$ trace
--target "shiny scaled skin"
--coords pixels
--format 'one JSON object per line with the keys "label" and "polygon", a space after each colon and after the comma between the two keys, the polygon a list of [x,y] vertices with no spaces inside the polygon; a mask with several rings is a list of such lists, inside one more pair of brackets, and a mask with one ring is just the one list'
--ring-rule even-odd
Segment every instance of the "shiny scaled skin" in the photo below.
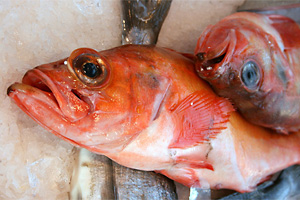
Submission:
{"label": "shiny scaled skin", "polygon": [[274,129],[281,133],[294,132],[300,130],[300,30],[299,25],[292,20],[286,17],[277,15],[262,15],[254,13],[241,12],[226,17],[215,25],[208,26],[199,39],[195,51],[195,55],[197,55],[196,69],[199,76],[210,83],[218,95],[228,98],[232,101],[244,117],[249,121],[258,125]]}
{"label": "shiny scaled skin", "polygon": [[83,48],[73,51],[69,58],[36,67],[26,73],[21,83],[15,83],[8,88],[7,93],[17,104],[20,108],[40,124],[54,134],[63,139],[75,145],[83,147],[93,152],[105,155],[120,164],[131,168],[162,173],[172,179],[190,187],[213,188],[224,188],[233,189],[241,192],[252,191],[256,186],[270,175],[291,165],[300,163],[300,133],[285,135],[275,134],[271,131],[248,123],[235,112],[231,104],[227,99],[217,96],[207,84],[197,76],[194,70],[194,62],[189,58],[174,51],[152,46],[125,45],[123,46],[100,52],[91,49]]}

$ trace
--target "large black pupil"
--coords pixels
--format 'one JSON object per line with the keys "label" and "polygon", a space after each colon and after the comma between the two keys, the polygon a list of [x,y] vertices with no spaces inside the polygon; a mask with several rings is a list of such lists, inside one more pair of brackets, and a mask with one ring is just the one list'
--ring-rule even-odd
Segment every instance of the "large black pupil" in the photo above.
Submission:
{"label": "large black pupil", "polygon": [[91,78],[94,78],[100,75],[101,71],[100,73],[101,70],[93,63],[86,63],[84,64],[83,64],[82,68],[82,72],[85,73],[83,74]]}
{"label": "large black pupil", "polygon": [[242,72],[242,80],[246,87],[247,86],[248,88],[252,88],[256,86],[259,80],[260,76],[258,68],[255,62],[249,61],[244,66]]}

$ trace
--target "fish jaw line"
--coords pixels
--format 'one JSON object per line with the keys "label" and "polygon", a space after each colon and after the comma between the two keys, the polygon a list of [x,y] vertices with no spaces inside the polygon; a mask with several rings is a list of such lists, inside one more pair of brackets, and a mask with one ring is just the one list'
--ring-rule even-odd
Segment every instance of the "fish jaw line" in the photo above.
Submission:
{"label": "fish jaw line", "polygon": [[35,103],[38,103],[51,112],[54,112],[62,116],[64,116],[63,115],[56,100],[55,99],[52,94],[48,94],[44,92],[39,89],[26,84],[20,83],[15,83],[8,88],[7,92],[8,96],[12,98],[22,110],[24,110],[29,116],[33,116],[29,113],[29,110],[26,105],[21,102],[26,101],[32,101],[32,105],[27,105],[30,106],[36,106]]}
{"label": "fish jaw line", "polygon": [[58,104],[48,95],[29,85],[24,84],[20,83],[15,83],[8,88],[7,92],[9,97],[13,99],[21,110],[22,110],[29,116],[39,124],[46,129],[56,135],[66,140],[67,139],[60,135],[62,134],[58,134],[53,126],[57,126],[58,123],[64,124],[67,122],[58,106]]}
{"label": "fish jaw line", "polygon": [[53,100],[49,95],[45,94],[38,89],[29,85],[24,84],[20,83],[15,83],[8,88],[7,92],[9,97],[13,99],[20,108],[22,110],[29,116],[44,128],[58,137],[66,141],[71,143],[76,146],[83,146],[74,140],[70,138],[63,133],[67,132],[67,128],[70,122],[65,118],[63,114],[59,108],[57,103],[53,101]]}
{"label": "fish jaw line", "polygon": [[[81,126],[82,122],[80,120],[83,120],[83,122],[92,121],[92,116],[88,114],[88,116],[75,122],[71,122],[68,118],[65,117],[58,105],[51,97],[38,89],[29,85],[24,84],[20,83],[15,83],[8,88],[7,92],[9,97],[13,99],[18,106],[23,111],[40,125],[53,134],[62,139],[73,144],[73,145],[82,147],[86,148],[94,152],[105,152],[105,149],[109,150],[116,149],[115,151],[119,151],[118,149],[120,145],[111,145],[112,142],[107,141],[105,142],[101,142],[105,136],[95,137],[99,139],[97,139],[90,133],[84,131],[85,128]],[[107,145],[111,148],[106,148]],[[89,142],[89,138],[91,139]]]}
{"label": "fish jaw line", "polygon": [[[77,90],[73,89],[66,89],[60,88],[55,84],[55,80],[53,80],[41,70],[37,68],[33,69],[28,71],[24,76],[22,81],[24,85],[25,84],[34,88],[38,91],[47,95],[51,98],[52,102],[55,102],[62,116],[67,119],[71,122],[74,122],[86,116],[89,112],[89,111],[93,106],[89,103],[83,100],[82,96]],[[71,108],[78,102],[84,106],[89,108],[84,110],[77,109],[76,111],[82,111],[76,113],[80,115],[74,115],[75,111],[76,110]],[[74,95],[73,99],[79,100],[75,103],[69,100],[73,97]]]}

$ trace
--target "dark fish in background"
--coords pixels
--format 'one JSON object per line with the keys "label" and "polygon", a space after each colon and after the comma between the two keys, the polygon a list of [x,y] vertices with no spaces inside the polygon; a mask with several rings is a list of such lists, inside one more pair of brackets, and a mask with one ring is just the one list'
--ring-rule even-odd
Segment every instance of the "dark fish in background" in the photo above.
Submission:
{"label": "dark fish in background", "polygon": [[122,22],[123,26],[122,37],[122,44],[156,44],[159,33],[162,25],[167,15],[172,1],[170,0],[141,0],[131,1],[125,0],[127,1],[122,1],[122,10],[123,18]]}
{"label": "dark fish in background", "polygon": [[90,200],[97,199],[115,199],[114,191],[113,178],[112,161],[108,158],[102,155],[98,155],[90,152],[88,150],[81,148],[79,152],[77,163],[73,170],[73,173],[71,181],[71,186],[70,199],[78,200],[79,199],[86,199]]}
{"label": "dark fish in background", "polygon": [[153,172],[148,172],[137,170],[132,169],[125,167],[113,162],[113,168],[114,184],[116,199],[128,200],[135,199],[140,200],[138,199],[151,200],[157,199],[166,200],[173,200],[177,199],[176,189],[173,181],[160,174]]}

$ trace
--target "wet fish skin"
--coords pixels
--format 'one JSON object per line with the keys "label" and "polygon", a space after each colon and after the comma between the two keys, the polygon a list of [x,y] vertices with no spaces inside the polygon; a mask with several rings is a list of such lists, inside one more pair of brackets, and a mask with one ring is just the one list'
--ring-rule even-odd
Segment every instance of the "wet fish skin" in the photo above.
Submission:
{"label": "wet fish skin", "polygon": [[128,0],[124,0],[126,1],[121,1],[122,5],[122,11],[123,15],[122,20],[123,27],[122,34],[122,44],[156,44],[159,33],[164,20],[168,13],[172,0],[138,0],[134,1]]}

